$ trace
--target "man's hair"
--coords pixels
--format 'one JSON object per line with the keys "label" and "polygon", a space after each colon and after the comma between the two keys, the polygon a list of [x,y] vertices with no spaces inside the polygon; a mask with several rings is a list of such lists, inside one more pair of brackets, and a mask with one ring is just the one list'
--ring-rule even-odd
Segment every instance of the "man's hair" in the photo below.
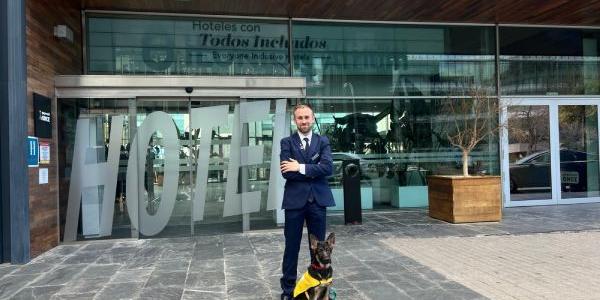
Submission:
{"label": "man's hair", "polygon": [[294,117],[295,117],[295,113],[298,109],[305,108],[309,108],[314,115],[314,111],[311,105],[307,103],[297,103],[293,108],[292,112]]}

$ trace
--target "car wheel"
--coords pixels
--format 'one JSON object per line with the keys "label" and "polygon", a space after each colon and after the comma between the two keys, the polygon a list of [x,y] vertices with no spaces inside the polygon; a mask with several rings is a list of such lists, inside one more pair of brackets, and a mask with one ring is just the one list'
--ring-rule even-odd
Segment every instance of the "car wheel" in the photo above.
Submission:
{"label": "car wheel", "polygon": [[512,177],[510,180],[510,192],[513,193],[517,193],[518,189],[517,185],[516,184],[516,183]]}

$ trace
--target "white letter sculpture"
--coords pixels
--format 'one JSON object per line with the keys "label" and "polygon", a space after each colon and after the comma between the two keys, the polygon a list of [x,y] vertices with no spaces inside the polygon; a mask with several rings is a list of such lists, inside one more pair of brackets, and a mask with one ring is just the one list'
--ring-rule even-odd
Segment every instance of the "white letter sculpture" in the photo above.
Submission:
{"label": "white letter sculpture", "polygon": [[[103,185],[102,202],[99,213],[99,236],[111,236],[116,188],[117,180],[121,138],[124,118],[123,116],[113,116],[111,125],[110,138],[108,148],[108,156],[106,162],[99,162],[97,153],[88,150],[98,150],[96,135],[92,133],[90,126],[90,119],[78,119],[76,126],[76,132],[69,191],[64,238],[65,242],[75,241],[76,237],[81,203],[99,204],[99,188]],[[83,215],[83,222],[88,222],[92,216]],[[100,148],[104,153],[104,145]],[[93,158],[88,162],[87,158]]]}
{"label": "white letter sculpture", "polygon": [[[130,157],[128,161],[126,190],[127,196],[127,206],[131,224],[138,229],[141,234],[148,236],[154,235],[162,231],[169,221],[174,206],[177,193],[179,174],[179,152],[180,148],[176,125],[170,115],[164,112],[156,111],[147,116],[141,126],[137,129],[137,133],[131,145]],[[155,131],[159,131],[163,134],[162,141],[162,145],[165,149],[163,190],[159,207],[155,215],[150,215],[146,208],[146,201],[142,201],[140,206],[140,200],[145,200],[146,198],[143,193],[144,189],[145,160],[148,144]]]}

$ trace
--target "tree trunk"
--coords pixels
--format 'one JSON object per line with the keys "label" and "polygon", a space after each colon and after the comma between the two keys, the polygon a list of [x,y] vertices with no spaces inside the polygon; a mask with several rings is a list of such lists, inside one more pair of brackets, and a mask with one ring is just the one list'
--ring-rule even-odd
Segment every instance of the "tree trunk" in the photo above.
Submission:
{"label": "tree trunk", "polygon": [[463,176],[467,177],[469,176],[468,169],[468,158],[469,152],[463,150],[462,155],[462,162]]}

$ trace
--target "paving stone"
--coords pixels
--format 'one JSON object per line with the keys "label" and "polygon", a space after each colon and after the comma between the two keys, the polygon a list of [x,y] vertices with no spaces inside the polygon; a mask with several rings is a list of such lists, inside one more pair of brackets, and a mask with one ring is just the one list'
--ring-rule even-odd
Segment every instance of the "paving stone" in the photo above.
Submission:
{"label": "paving stone", "polygon": [[265,279],[266,284],[270,287],[270,289],[280,290],[281,287],[280,282],[281,274],[279,275],[271,276],[267,276]]}
{"label": "paving stone", "polygon": [[145,283],[150,276],[150,274],[155,270],[151,269],[121,269],[113,275],[109,283],[118,283],[137,282],[141,282]]}
{"label": "paving stone", "polygon": [[72,254],[79,250],[83,245],[59,245],[50,251],[50,254],[63,256]]}
{"label": "paving stone", "polygon": [[193,254],[192,259],[200,260],[213,259],[223,259],[224,257],[223,249],[222,245],[212,245],[208,244],[204,245],[200,244],[195,247]]}
{"label": "paving stone", "polygon": [[146,257],[143,256],[139,257],[133,257],[125,263],[124,269],[139,269],[154,268],[156,264],[157,261],[158,260],[152,257]]}
{"label": "paving stone", "polygon": [[148,280],[145,285],[146,288],[166,286],[172,286],[183,287],[185,284],[187,273],[185,272],[162,272],[154,271],[150,276]]}
{"label": "paving stone", "polygon": [[380,280],[384,279],[384,276],[373,271],[367,268],[356,268],[356,269],[350,272],[339,272],[341,277],[346,280],[350,282],[356,282],[374,280]]}
{"label": "paving stone", "polygon": [[453,292],[446,291],[442,289],[430,289],[428,290],[410,290],[406,291],[409,296],[415,299],[432,300],[461,300],[464,299],[460,296],[452,293]]}
{"label": "paving stone", "polygon": [[252,248],[249,244],[246,246],[224,247],[223,249],[225,257],[226,256],[240,256],[251,255],[255,254]]}
{"label": "paving stone", "polygon": [[222,272],[204,272],[202,273],[191,273],[187,274],[187,278],[185,284],[186,289],[207,291],[216,292],[225,292],[225,274]]}
{"label": "paving stone", "polygon": [[51,297],[51,300],[76,300],[89,299],[93,299],[96,294],[95,292],[86,292],[88,293],[70,294],[56,294]]}
{"label": "paving stone", "polygon": [[336,299],[345,300],[364,300],[367,298],[366,297],[355,289],[339,289],[335,288],[336,295]]}
{"label": "paving stone", "polygon": [[48,286],[32,287],[28,287],[24,288],[10,299],[17,300],[46,300],[51,299],[52,296],[56,294],[59,290],[63,288],[63,285],[57,286]]}
{"label": "paving stone", "polygon": [[140,295],[140,299],[173,300],[177,300],[181,299],[183,292],[183,287],[179,287],[169,286],[167,287],[163,286],[161,287],[146,287],[142,289]]}
{"label": "paving stone", "polygon": [[106,265],[89,265],[82,273],[77,276],[80,278],[93,278],[112,277],[119,269],[123,267],[122,265],[118,264],[108,264]]}
{"label": "paving stone", "polygon": [[100,254],[93,251],[88,251],[84,252],[78,251],[77,253],[69,257],[65,260],[64,259],[63,264],[79,264],[86,263],[84,264],[94,263],[98,258]]}
{"label": "paving stone", "polygon": [[28,264],[23,266],[15,270],[11,275],[19,275],[38,274],[47,272],[55,267],[55,265],[54,264],[46,263],[30,263]]}
{"label": "paving stone", "polygon": [[369,282],[357,282],[353,283],[357,290],[363,294],[371,299],[411,299],[407,294],[399,290],[388,282],[384,281],[371,281]]}
{"label": "paving stone", "polygon": [[100,242],[92,242],[84,246],[79,250],[82,251],[92,251],[97,252],[99,251],[111,249],[114,245],[115,243],[111,241],[104,241]]}
{"label": "paving stone", "polygon": [[175,260],[185,260],[189,261],[193,257],[193,253],[194,253],[193,249],[185,250],[177,250],[166,248],[161,254],[159,258],[161,260],[166,260],[170,261]]}
{"label": "paving stone", "polygon": [[[263,264],[260,264],[260,268],[265,276],[281,275],[282,270],[281,269],[281,261],[277,262],[271,262]],[[283,257],[283,255],[280,256]]]}
{"label": "paving stone", "polygon": [[384,277],[395,285],[404,289],[413,289],[410,287],[415,287],[422,290],[430,289],[433,287],[439,287],[434,282],[429,280],[425,278],[419,273],[411,272],[412,273],[393,274],[389,274]]}
{"label": "paving stone", "polygon": [[182,272],[187,272],[189,267],[189,260],[170,260],[168,261],[160,261],[155,264],[155,270],[159,272],[173,272],[177,271]]}
{"label": "paving stone", "polygon": [[47,252],[33,259],[30,263],[41,263],[58,264],[62,263],[68,256],[56,255],[51,252]]}
{"label": "paving stone", "polygon": [[18,275],[14,276],[12,275],[8,275],[3,277],[0,281],[0,299],[8,298],[12,295],[16,293],[22,288],[35,279],[38,275]]}
{"label": "paving stone", "polygon": [[67,265],[65,266],[61,266],[43,275],[31,284],[31,286],[61,285],[69,282],[85,268],[85,265]]}
{"label": "paving stone", "polygon": [[70,294],[81,294],[93,292],[95,293],[99,291],[106,285],[110,278],[84,278],[82,279],[78,279],[68,282],[63,289],[60,290],[57,295]]}
{"label": "paving stone", "polygon": [[236,255],[234,256],[225,256],[225,267],[226,269],[233,268],[242,268],[253,267],[258,268],[258,262],[255,256],[253,255]]}
{"label": "paving stone", "polygon": [[225,274],[228,286],[230,283],[249,282],[255,282],[259,283],[265,280],[262,277],[258,268],[254,267],[239,267],[241,268],[226,269]]}
{"label": "paving stone", "polygon": [[259,299],[269,299],[271,296],[270,289],[264,283],[260,283],[252,281],[245,281],[239,282],[227,283],[227,297],[230,299],[242,298]]}
{"label": "paving stone", "polygon": [[188,290],[184,290],[181,300],[194,300],[198,299],[211,300],[219,300],[226,299],[225,294],[224,292],[218,292],[202,291]]}
{"label": "paving stone", "polygon": [[95,262],[97,264],[123,264],[123,265],[128,263],[131,261],[134,254],[124,253],[114,253],[111,252],[107,253],[101,254]]}
{"label": "paving stone", "polygon": [[224,259],[215,259],[213,260],[192,260],[189,267],[189,272],[223,272],[224,270]]}
{"label": "paving stone", "polygon": [[134,255],[141,248],[134,246],[128,246],[121,244],[118,245],[120,246],[116,246],[110,249],[109,250],[106,254],[119,255]]}
{"label": "paving stone", "polygon": [[6,275],[10,274],[14,271],[20,267],[16,265],[4,264],[0,264],[0,278],[1,278]]}
{"label": "paving stone", "polygon": [[106,285],[103,289],[98,292],[94,299],[95,300],[103,300],[126,299],[132,299],[138,297],[143,287],[144,283],[142,282],[129,282],[125,283],[110,283]]}
{"label": "paving stone", "polygon": [[156,247],[144,245],[135,253],[134,257],[137,258],[151,258],[157,260],[158,260],[164,251],[164,248],[160,247]]}
{"label": "paving stone", "polygon": [[404,266],[399,263],[395,261],[395,257],[390,259],[387,261],[370,261],[365,265],[375,272],[381,274],[400,274],[408,271]]}

